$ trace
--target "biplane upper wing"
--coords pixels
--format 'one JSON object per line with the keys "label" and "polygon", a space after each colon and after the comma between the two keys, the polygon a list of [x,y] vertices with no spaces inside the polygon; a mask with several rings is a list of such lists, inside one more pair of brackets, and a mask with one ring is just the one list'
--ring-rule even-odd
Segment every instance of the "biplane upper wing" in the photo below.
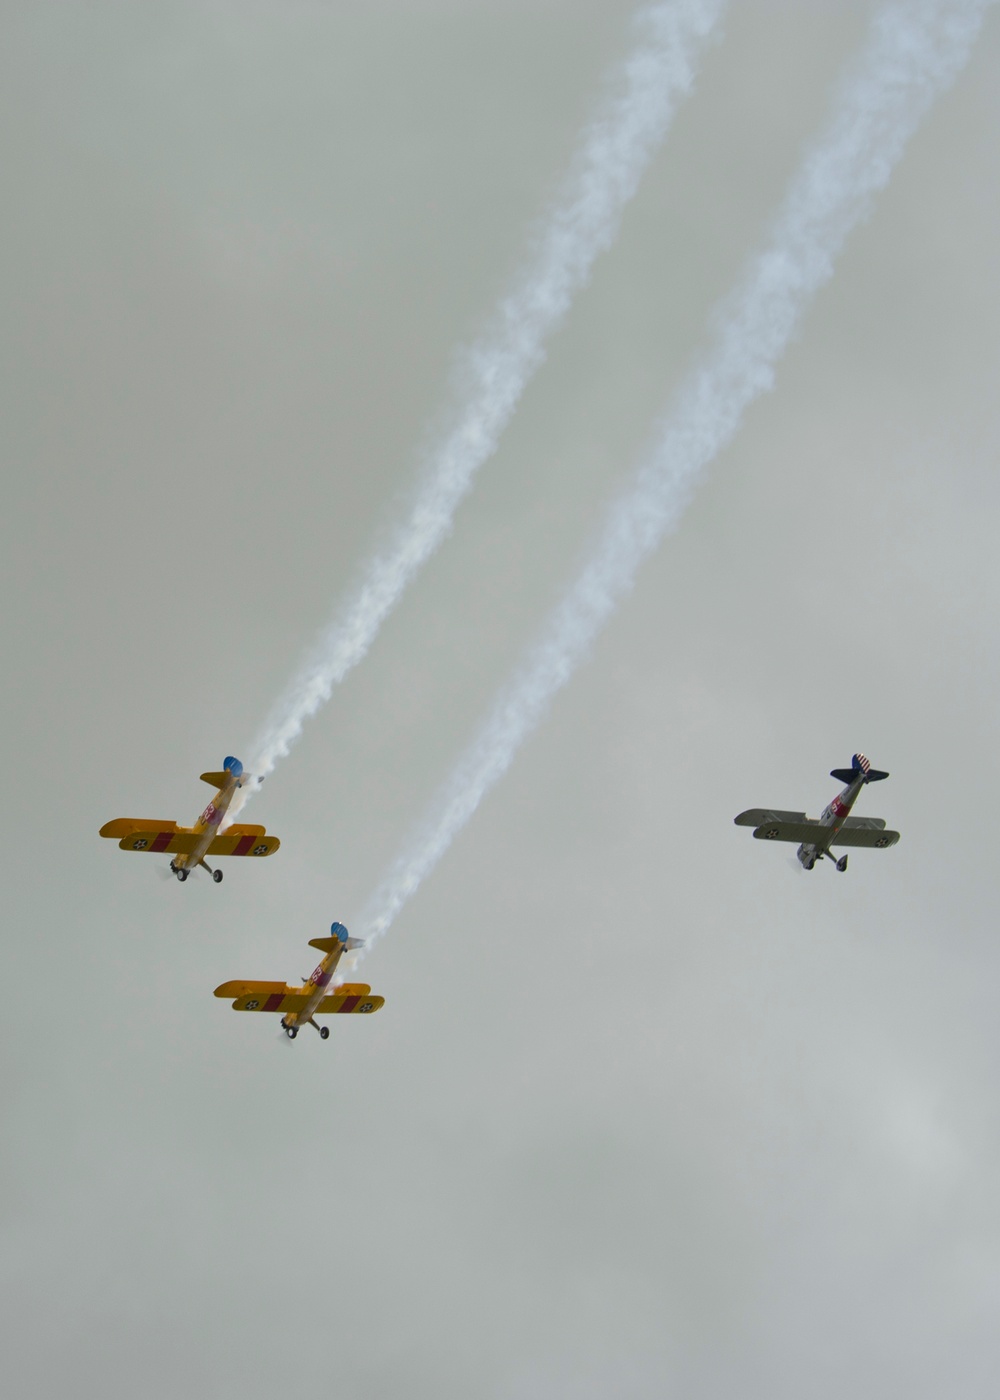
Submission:
{"label": "biplane upper wing", "polygon": [[790,812],[771,809],[750,809],[737,816],[734,820],[735,824],[746,826],[758,827],[764,823],[801,823],[807,820],[805,813],[801,812]]}
{"label": "biplane upper wing", "polygon": [[817,821],[808,821],[804,816],[798,821],[767,820],[756,828],[753,833],[755,839],[787,841],[799,844],[817,842],[829,828],[825,828]]}
{"label": "biplane upper wing", "polygon": [[99,835],[104,838],[120,839],[134,832],[150,830],[168,830],[174,832],[180,830],[176,822],[147,819],[119,818],[105,823],[100,829]]}
{"label": "biplane upper wing", "polygon": [[267,856],[279,848],[281,842],[278,838],[266,834],[266,830],[263,826],[240,824],[235,823],[214,838],[209,846],[207,854],[217,856]]}
{"label": "biplane upper wing", "polygon": [[[289,989],[284,982],[269,982],[249,980],[232,980],[218,986],[213,994],[217,997],[232,998],[239,1000],[254,998],[262,1003],[275,996],[282,1000]],[[267,1009],[262,1006],[242,1007],[239,1009]],[[269,1009],[280,1009],[276,1006]]]}
{"label": "biplane upper wing", "polygon": [[119,848],[128,851],[177,854],[192,854],[196,848],[199,838],[196,833],[180,828],[175,822],[117,819],[101,827],[101,837],[119,837]]}

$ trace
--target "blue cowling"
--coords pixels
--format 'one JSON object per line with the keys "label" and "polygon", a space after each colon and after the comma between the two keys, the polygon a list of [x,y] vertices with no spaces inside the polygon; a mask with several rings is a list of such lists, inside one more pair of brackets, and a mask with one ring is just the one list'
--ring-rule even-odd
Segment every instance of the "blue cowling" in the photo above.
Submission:
{"label": "blue cowling", "polygon": [[342,943],[347,943],[349,936],[347,928],[341,922],[334,922],[331,926],[331,935],[337,939]]}
{"label": "blue cowling", "polygon": [[243,770],[243,766],[240,760],[234,757],[230,756],[225,758],[224,763],[224,770],[232,773],[237,778],[242,775]]}

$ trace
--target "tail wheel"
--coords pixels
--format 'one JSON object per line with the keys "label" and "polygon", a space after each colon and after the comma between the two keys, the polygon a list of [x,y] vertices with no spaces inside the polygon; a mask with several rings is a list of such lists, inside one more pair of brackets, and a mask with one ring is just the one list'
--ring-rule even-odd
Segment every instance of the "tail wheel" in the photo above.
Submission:
{"label": "tail wheel", "polygon": [[223,871],[218,869],[212,873],[212,878],[215,883],[220,883],[223,878]]}
{"label": "tail wheel", "polygon": [[324,1040],[328,1039],[330,1032],[329,1027],[323,1026],[319,1028],[320,1037]]}

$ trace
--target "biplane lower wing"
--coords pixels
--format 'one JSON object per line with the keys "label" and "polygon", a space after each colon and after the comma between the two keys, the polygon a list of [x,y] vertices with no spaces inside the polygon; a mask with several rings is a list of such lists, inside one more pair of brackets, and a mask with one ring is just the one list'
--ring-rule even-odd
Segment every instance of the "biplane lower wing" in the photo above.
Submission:
{"label": "biplane lower wing", "polygon": [[[217,997],[234,997],[232,1010],[282,1013],[302,1013],[311,997],[298,988],[289,988],[285,983],[232,981],[223,984],[214,991]],[[371,995],[371,988],[366,984],[343,984],[332,994],[325,997],[314,1010],[313,1014],[367,1014],[382,1008],[384,997]]]}
{"label": "biplane lower wing", "polygon": [[143,829],[136,829],[124,836],[118,843],[121,850],[153,853],[165,853],[173,855],[192,855],[197,848],[200,838],[196,833],[179,830],[175,824],[164,823]]}
{"label": "biplane lower wing", "polygon": [[278,838],[267,835],[264,827],[234,824],[213,839],[206,853],[211,856],[254,856],[263,857],[271,854],[279,848],[281,842]]}
{"label": "biplane lower wing", "polygon": [[877,827],[857,827],[845,825],[838,831],[831,844],[838,846],[847,846],[855,848],[869,848],[882,849],[895,845],[901,837],[898,832],[884,829],[881,825]]}
{"label": "biplane lower wing", "polygon": [[[826,833],[831,829],[816,822],[776,822],[764,822],[753,831],[754,839],[781,841],[809,845],[826,843]],[[885,830],[882,826],[845,826],[836,832],[830,841],[830,845],[871,848],[885,848],[895,844],[899,839],[899,833]]]}
{"label": "biplane lower wing", "polygon": [[342,989],[338,989],[337,994],[325,997],[312,1014],[367,1014],[379,1010],[384,1004],[384,997],[377,995],[344,995]]}
{"label": "biplane lower wing", "polygon": [[[122,850],[180,855],[194,854],[203,838],[200,833],[180,828],[176,823],[129,819],[115,819],[101,828],[101,836],[118,839]],[[280,839],[267,835],[264,826],[235,824],[212,839],[206,854],[213,856],[267,856],[279,849]]]}

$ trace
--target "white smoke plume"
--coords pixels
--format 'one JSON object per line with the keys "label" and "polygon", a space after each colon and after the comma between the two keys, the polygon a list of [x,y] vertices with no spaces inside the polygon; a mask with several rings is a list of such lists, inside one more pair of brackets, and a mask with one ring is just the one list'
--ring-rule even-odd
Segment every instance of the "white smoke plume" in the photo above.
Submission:
{"label": "white smoke plume", "polygon": [[834,260],[850,231],[868,212],[926,111],[966,63],[990,0],[896,0],[875,13],[868,41],[838,86],[830,119],[791,183],[764,250],[754,258],[732,296],[719,309],[713,343],[700,367],[683,382],[629,491],[613,504],[604,528],[585,565],[430,808],[422,824],[361,917],[359,932],[370,943],[385,932],[511,763],[518,748],[539,723],[552,697],[581,664],[597,634],[633,584],[640,565],[680,520],[700,474],[736,432],[749,405],[773,385],[775,365],[793,337],[812,298],[833,273]]}
{"label": "white smoke plume", "polygon": [[698,58],[726,7],[727,0],[662,0],[642,7],[633,19],[633,49],[606,84],[606,95],[583,133],[566,179],[537,231],[534,251],[478,340],[457,359],[451,393],[457,405],[440,437],[422,454],[417,485],[408,516],[395,529],[386,548],[374,556],[270,716],[256,744],[252,772],[265,777],[300,735],[304,722],[328,700],[334,687],[364,658],[382,624],[419,570],[448,536],[456,509],[471,487],[476,472],[493,453],[531,377],[543,361],[546,340],[558,326],[590,274],[594,261],[615,239],[624,205],[631,199],[682,98],[693,88]]}

